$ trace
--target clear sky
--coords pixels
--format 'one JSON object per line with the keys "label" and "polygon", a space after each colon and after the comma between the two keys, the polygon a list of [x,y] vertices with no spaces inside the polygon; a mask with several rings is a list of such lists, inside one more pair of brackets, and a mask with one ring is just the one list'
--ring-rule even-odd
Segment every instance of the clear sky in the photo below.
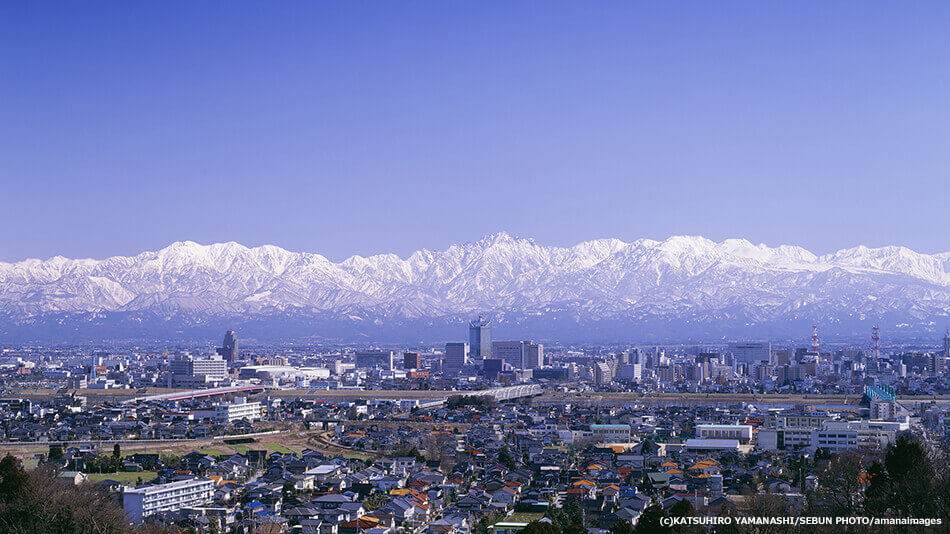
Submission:
{"label": "clear sky", "polygon": [[747,238],[754,242],[800,244],[820,254],[859,244],[903,244],[924,252],[950,251],[950,3],[944,2],[441,2],[2,2],[0,14],[0,261],[57,255],[97,258],[157,249],[177,240],[275,245],[341,259],[350,255],[437,249],[502,230],[560,246],[600,237],[661,239],[676,234]]}

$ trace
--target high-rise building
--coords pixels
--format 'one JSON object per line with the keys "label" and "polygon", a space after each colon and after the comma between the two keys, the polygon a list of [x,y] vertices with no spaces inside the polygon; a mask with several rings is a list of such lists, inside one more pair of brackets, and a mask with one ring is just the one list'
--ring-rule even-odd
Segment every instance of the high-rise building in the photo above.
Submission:
{"label": "high-rise building", "polygon": [[445,347],[443,370],[444,374],[458,374],[468,361],[469,349],[468,345],[464,343],[447,343]]}
{"label": "high-rise building", "polygon": [[492,345],[491,321],[480,316],[475,320],[471,321],[469,327],[469,344],[471,358],[477,360],[483,360],[491,357]]}
{"label": "high-rise building", "polygon": [[355,358],[356,368],[380,368],[391,372],[394,368],[394,355],[393,351],[374,350],[372,351],[360,351],[356,353]]}
{"label": "high-rise building", "polygon": [[613,374],[611,366],[606,362],[595,362],[593,367],[594,381],[596,385],[603,385],[610,384],[613,380]]}
{"label": "high-rise building", "polygon": [[417,369],[421,368],[421,357],[419,353],[413,352],[404,352],[404,363],[403,367],[407,370],[413,369]]}
{"label": "high-rise building", "polygon": [[543,345],[531,342],[528,342],[526,348],[524,365],[524,369],[532,369],[544,367],[544,358]]}
{"label": "high-rise building", "polygon": [[223,346],[217,349],[217,353],[228,362],[232,362],[237,361],[239,352],[238,351],[238,344],[235,331],[231,330],[227,331],[223,342]]}
{"label": "high-rise building", "polygon": [[942,375],[946,368],[946,359],[943,353],[938,353],[936,352],[929,355],[929,359],[927,367],[929,374],[936,376]]}
{"label": "high-rise building", "polygon": [[[527,367],[529,347],[533,343],[530,341],[516,341],[493,341],[491,345],[491,358],[505,361],[515,369],[526,369],[533,367]],[[538,351],[542,350],[539,346]]]}
{"label": "high-rise building", "polygon": [[943,341],[944,355],[946,358],[950,358],[950,327],[946,331],[945,336]]}
{"label": "high-rise building", "polygon": [[194,387],[216,386],[228,379],[228,373],[227,362],[219,357],[196,359],[189,355],[180,355],[169,360],[169,377],[170,387]]}
{"label": "high-rise building", "polygon": [[638,348],[634,348],[629,352],[628,359],[628,363],[633,364],[639,364],[645,366],[647,361],[647,355],[642,349]]}
{"label": "high-rise building", "polygon": [[484,360],[483,365],[483,370],[486,378],[490,380],[495,380],[498,376],[505,368],[505,362],[503,360],[489,358]]}
{"label": "high-rise building", "polygon": [[735,363],[738,364],[742,363],[751,364],[762,361],[769,362],[771,359],[771,342],[730,342],[727,350],[733,354]]}
{"label": "high-rise building", "polygon": [[674,367],[671,365],[659,365],[655,367],[655,374],[659,382],[668,384],[672,384],[676,379]]}

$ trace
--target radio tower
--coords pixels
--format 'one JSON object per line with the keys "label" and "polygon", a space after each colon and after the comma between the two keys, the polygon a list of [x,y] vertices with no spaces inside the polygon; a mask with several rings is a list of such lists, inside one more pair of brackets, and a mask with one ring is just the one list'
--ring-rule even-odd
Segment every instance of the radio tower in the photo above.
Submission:
{"label": "radio tower", "polygon": [[879,358],[880,352],[880,347],[879,343],[880,339],[879,330],[879,325],[875,324],[872,329],[872,339],[873,343],[872,348],[872,356],[875,366],[877,366]]}
{"label": "radio tower", "polygon": [[817,326],[816,324],[812,324],[811,348],[811,352],[818,354],[819,352],[819,340]]}

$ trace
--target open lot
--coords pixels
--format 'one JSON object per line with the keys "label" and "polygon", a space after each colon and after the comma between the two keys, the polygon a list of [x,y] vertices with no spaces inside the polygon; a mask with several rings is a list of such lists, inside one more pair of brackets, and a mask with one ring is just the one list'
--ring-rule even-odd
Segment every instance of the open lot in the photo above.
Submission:
{"label": "open lot", "polygon": [[136,485],[139,479],[144,483],[156,477],[157,473],[153,471],[142,471],[138,472],[118,472],[114,473],[88,474],[87,477],[88,482],[94,483],[109,479],[117,481],[127,485]]}
{"label": "open lot", "polygon": [[[300,454],[305,449],[318,450],[329,455],[341,454],[348,457],[366,459],[378,456],[374,451],[355,451],[334,444],[329,441],[327,432],[289,431],[258,437],[253,443],[228,444],[222,439],[203,439],[146,443],[129,442],[120,444],[122,452],[125,456],[135,453],[152,453],[182,455],[197,451],[207,455],[218,456],[238,453],[245,454],[249,449],[264,450],[271,452]],[[41,454],[46,454],[50,448],[48,443],[8,443],[0,443],[0,455],[10,454],[23,460],[28,467],[35,467],[36,463],[34,456]],[[102,443],[98,450],[105,454],[112,454],[113,443]]]}

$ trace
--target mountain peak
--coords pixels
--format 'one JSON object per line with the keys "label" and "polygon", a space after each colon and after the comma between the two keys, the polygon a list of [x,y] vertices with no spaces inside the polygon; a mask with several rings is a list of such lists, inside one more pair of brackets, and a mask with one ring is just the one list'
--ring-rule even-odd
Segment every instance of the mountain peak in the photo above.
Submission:
{"label": "mountain peak", "polygon": [[336,264],[317,254],[290,252],[271,244],[250,248],[235,242],[202,245],[191,241],[178,241],[158,251],[98,261],[57,258],[0,264],[0,316],[25,321],[50,314],[155,312],[162,316],[184,314],[206,323],[209,317],[254,317],[277,313],[321,313],[378,318],[382,321],[466,316],[476,311],[495,311],[512,321],[535,320],[557,313],[578,325],[590,320],[628,326],[654,320],[731,321],[739,325],[800,320],[823,321],[845,317],[892,317],[908,324],[934,324],[950,310],[950,256],[925,255],[903,247],[854,248],[819,257],[802,248],[786,245],[771,247],[739,238],[716,242],[701,236],[673,236],[661,241],[643,239],[628,243],[612,238],[589,240],[570,247],[546,246],[499,231],[474,242],[438,251],[421,250],[404,259],[393,254],[353,257]]}
{"label": "mountain peak", "polygon": [[487,235],[478,241],[477,244],[481,246],[489,246],[499,244],[509,244],[526,240],[515,237],[504,231],[500,231],[495,233]]}

